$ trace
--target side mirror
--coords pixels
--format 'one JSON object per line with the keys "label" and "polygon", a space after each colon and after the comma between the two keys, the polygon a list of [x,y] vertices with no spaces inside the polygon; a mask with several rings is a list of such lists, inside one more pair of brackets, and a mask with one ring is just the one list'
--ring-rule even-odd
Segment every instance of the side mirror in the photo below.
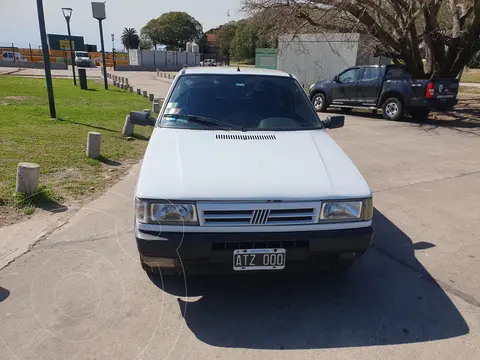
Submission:
{"label": "side mirror", "polygon": [[144,126],[155,126],[155,119],[150,118],[150,113],[145,111],[134,111],[130,112],[130,122],[135,125]]}
{"label": "side mirror", "polygon": [[322,122],[325,127],[325,128],[330,129],[340,128],[344,126],[345,118],[344,116],[330,116],[326,118],[328,119],[322,121]]}
{"label": "side mirror", "polygon": [[338,75],[336,75],[333,80],[333,81],[337,83],[338,81],[339,83],[339,79]]}

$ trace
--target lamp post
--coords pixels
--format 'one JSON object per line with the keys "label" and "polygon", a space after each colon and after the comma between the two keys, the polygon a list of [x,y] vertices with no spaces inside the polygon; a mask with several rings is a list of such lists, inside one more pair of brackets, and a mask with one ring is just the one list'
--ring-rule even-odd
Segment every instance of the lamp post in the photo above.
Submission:
{"label": "lamp post", "polygon": [[43,7],[43,0],[37,0],[37,10],[39,23],[39,27],[41,40],[44,63],[46,83],[49,103],[50,115],[51,118],[56,118],[56,113],[52,81],[50,67],[50,59],[48,49],[46,33],[44,14]]}
{"label": "lamp post", "polygon": [[102,22],[106,17],[105,6],[105,2],[92,2],[92,11],[93,17],[99,21],[99,28],[101,43],[101,47],[103,66],[103,72],[104,84],[105,90],[108,90],[107,72],[106,69],[105,51]]}
{"label": "lamp post", "polygon": [[72,42],[70,26],[70,20],[72,13],[73,9],[71,8],[62,8],[62,11],[64,16],[66,20],[68,33],[70,51],[71,55],[73,78],[74,85],[76,86],[75,62],[73,45]]}
{"label": "lamp post", "polygon": [[111,34],[112,44],[112,60],[113,68],[115,71],[115,44],[114,46],[115,35],[113,34]]}

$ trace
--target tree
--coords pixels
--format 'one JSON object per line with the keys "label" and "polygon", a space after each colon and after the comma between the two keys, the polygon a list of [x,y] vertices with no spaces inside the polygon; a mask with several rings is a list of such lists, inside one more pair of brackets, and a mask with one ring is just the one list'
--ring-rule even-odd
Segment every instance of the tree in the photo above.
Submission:
{"label": "tree", "polygon": [[149,39],[155,49],[156,50],[160,40],[159,26],[157,23],[158,19],[151,19],[141,30],[141,34],[145,36],[145,38]]}
{"label": "tree", "polygon": [[143,32],[142,32],[140,36],[140,41],[139,48],[143,50],[150,50],[153,48],[153,44],[149,37]]}
{"label": "tree", "polygon": [[138,49],[140,44],[140,38],[135,28],[126,28],[126,26],[123,30],[121,37],[121,41],[125,48],[128,49]]}
{"label": "tree", "polygon": [[252,17],[247,19],[241,20],[235,24],[236,30],[235,35],[231,41],[230,50],[233,55],[238,59],[250,59],[255,57],[255,52],[256,48],[270,47],[274,45],[275,39],[271,37],[269,30],[269,26],[265,24],[259,19]]}
{"label": "tree", "polygon": [[220,50],[221,55],[226,56],[230,56],[232,42],[235,36],[238,25],[236,21],[231,21],[219,27],[216,33],[217,37],[217,43],[219,44]]}
{"label": "tree", "polygon": [[150,20],[142,29],[142,33],[145,33],[147,37],[151,40],[154,46],[161,44],[166,45],[168,50],[178,50],[185,49],[186,43],[190,41],[200,41],[203,37],[203,32],[201,24],[195,19],[185,12],[171,12],[162,14],[159,18]]}
{"label": "tree", "polygon": [[[355,32],[367,35],[377,56],[383,55],[391,58],[396,62],[403,62],[416,77],[456,77],[479,49],[480,23],[480,0],[242,0],[244,10],[260,17],[274,27],[277,34],[287,34],[333,32]],[[426,65],[422,64],[426,57]]]}

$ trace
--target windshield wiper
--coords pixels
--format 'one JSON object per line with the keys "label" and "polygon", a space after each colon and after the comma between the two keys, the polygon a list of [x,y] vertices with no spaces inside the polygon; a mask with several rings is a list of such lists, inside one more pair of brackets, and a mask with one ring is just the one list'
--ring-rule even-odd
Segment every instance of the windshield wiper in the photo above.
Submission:
{"label": "windshield wiper", "polygon": [[243,127],[238,125],[226,122],[211,118],[202,116],[183,114],[165,114],[164,117],[170,117],[186,119],[186,120],[204,125],[209,126],[213,126],[220,129],[225,130],[230,130],[227,126],[233,127],[239,129],[243,131]]}

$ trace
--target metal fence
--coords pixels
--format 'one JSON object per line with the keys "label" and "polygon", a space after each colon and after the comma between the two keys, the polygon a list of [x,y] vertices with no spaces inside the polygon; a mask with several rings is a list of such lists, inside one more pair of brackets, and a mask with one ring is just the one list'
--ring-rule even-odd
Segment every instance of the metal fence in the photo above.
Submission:
{"label": "metal fence", "polygon": [[[23,62],[27,61],[32,62],[43,62],[43,56],[41,46],[32,46],[30,43],[28,48],[24,48],[16,47],[14,43],[11,44],[0,44],[0,60],[16,62]],[[128,65],[128,53],[115,51],[105,53],[107,67],[113,67],[114,63],[117,65]],[[69,49],[65,49],[61,50],[49,50],[50,62],[63,62],[67,64],[71,64],[71,57]],[[94,62],[97,65],[102,65],[102,59],[101,52],[88,52],[89,56]]]}

